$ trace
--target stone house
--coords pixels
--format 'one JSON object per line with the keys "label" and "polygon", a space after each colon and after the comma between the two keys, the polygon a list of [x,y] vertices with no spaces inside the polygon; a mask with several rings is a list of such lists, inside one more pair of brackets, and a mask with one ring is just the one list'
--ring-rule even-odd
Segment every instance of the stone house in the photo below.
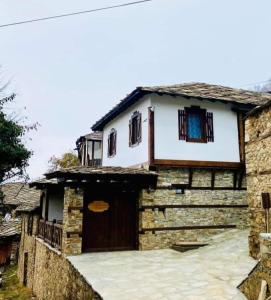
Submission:
{"label": "stone house", "polygon": [[[102,166],[113,166],[143,168],[156,171],[158,175],[158,183],[156,189],[149,191],[143,191],[139,200],[139,238],[141,249],[156,249],[170,247],[179,240],[189,241],[194,240],[205,241],[209,236],[230,228],[247,226],[247,215],[244,134],[244,115],[257,105],[264,103],[271,99],[271,95],[200,83],[194,83],[169,86],[136,88],[117,105],[92,126],[93,133],[102,135]],[[101,220],[96,220],[97,224],[104,221],[100,213]],[[82,159],[82,165],[91,165]]]}
{"label": "stone house", "polygon": [[[30,286],[39,299],[68,299],[68,292],[80,293],[77,299],[91,299],[96,296],[90,284],[86,282],[66,257],[70,255],[78,255],[88,252],[122,250],[143,250],[168,248],[181,241],[206,241],[211,236],[231,228],[243,228],[247,226],[248,205],[246,199],[246,192],[244,115],[258,105],[271,99],[271,95],[205,84],[186,84],[173,86],[137,88],[108,113],[92,126],[94,133],[80,138],[77,142],[81,166],[57,171],[46,174],[44,178],[30,185],[41,191],[40,211],[36,216],[31,212],[25,213],[19,263],[19,274],[20,280]],[[31,214],[36,223],[31,235],[25,234]],[[23,271],[30,260],[32,268]],[[101,165],[97,168],[97,158]]]}

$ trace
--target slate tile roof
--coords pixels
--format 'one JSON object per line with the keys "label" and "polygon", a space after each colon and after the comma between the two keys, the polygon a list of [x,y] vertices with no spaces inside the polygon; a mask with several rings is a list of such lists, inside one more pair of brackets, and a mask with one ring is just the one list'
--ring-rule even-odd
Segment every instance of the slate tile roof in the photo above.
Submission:
{"label": "slate tile roof", "polygon": [[28,184],[15,182],[17,183],[9,183],[1,185],[1,188],[4,194],[4,204],[17,206],[15,211],[31,211],[39,207],[40,203],[40,191],[37,190],[33,188],[30,188]]}
{"label": "slate tile roof", "polygon": [[0,238],[3,237],[8,237],[18,235],[20,235],[21,231],[21,220],[19,219],[12,219],[8,221],[6,221],[0,224]]}
{"label": "slate tile roof", "polygon": [[228,87],[203,83],[185,83],[183,84],[170,85],[164,86],[142,87],[138,87],[122,100],[105,115],[92,126],[92,130],[102,130],[105,125],[115,117],[137,101],[145,95],[147,94],[154,93],[162,95],[182,96],[188,98],[196,98],[202,100],[220,101],[245,105],[250,107],[251,109],[256,106],[262,105],[271,100],[271,94],[267,93],[263,93]]}
{"label": "slate tile roof", "polygon": [[103,136],[103,133],[98,131],[99,132],[93,132],[89,134],[87,134],[83,137],[86,138],[88,140],[102,140]]}
{"label": "slate tile roof", "polygon": [[92,167],[80,166],[78,167],[74,167],[63,169],[58,170],[50,173],[45,174],[47,178],[52,178],[67,174],[90,175],[145,175],[154,176],[158,175],[154,172],[149,171],[142,168],[134,168],[112,167]]}

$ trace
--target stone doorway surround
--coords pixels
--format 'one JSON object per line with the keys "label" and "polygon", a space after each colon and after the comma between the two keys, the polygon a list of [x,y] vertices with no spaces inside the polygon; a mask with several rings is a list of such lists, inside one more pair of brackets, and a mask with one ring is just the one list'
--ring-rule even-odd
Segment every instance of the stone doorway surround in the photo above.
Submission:
{"label": "stone doorway surround", "polygon": [[67,258],[86,280],[101,296],[105,300],[147,300],[168,300],[223,300],[241,300],[246,298],[236,287],[246,278],[248,274],[257,262],[248,256],[247,243],[248,231],[235,229],[211,238],[210,245],[199,249],[184,253],[180,253],[170,249],[142,251],[109,252],[84,254],[77,256],[70,256]]}

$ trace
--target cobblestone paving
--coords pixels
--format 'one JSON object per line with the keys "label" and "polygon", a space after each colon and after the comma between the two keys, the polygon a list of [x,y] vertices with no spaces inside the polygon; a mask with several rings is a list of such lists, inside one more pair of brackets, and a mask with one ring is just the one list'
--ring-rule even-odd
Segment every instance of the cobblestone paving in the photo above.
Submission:
{"label": "cobblestone paving", "polygon": [[162,250],[94,253],[68,257],[71,262],[102,297],[105,300],[223,300],[233,299],[237,300],[247,299],[236,287],[247,275],[257,262],[248,256],[247,231],[232,230],[212,238],[210,245],[202,248],[184,253],[180,253],[170,249]]}

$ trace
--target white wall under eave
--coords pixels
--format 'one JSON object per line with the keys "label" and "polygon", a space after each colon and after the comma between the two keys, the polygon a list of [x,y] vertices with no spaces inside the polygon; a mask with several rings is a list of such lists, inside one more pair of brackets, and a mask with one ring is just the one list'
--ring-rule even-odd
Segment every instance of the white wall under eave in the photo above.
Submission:
{"label": "white wall under eave", "polygon": [[62,221],[63,219],[64,201],[63,194],[61,193],[49,193],[48,200],[48,221],[52,221],[54,220],[58,221]]}
{"label": "white wall under eave", "polygon": [[[103,142],[103,155],[102,166],[117,166],[126,167],[133,166],[144,163],[148,161],[148,107],[152,106],[149,97],[145,96],[132,106],[118,116],[104,127]],[[134,111],[139,111],[142,115],[142,140],[140,144],[130,147],[129,146],[129,121]],[[108,136],[113,127],[117,132],[116,155],[113,157],[108,157],[107,154],[108,140],[107,142]]]}
{"label": "white wall under eave", "polygon": [[[194,99],[186,99],[182,97],[176,97],[152,95],[152,105],[154,106],[155,132],[155,159],[176,160],[218,161],[229,162],[240,162],[239,151],[238,128],[237,121],[237,114],[231,110],[231,105],[218,102],[201,101]],[[214,142],[202,143],[192,143],[180,140],[178,136],[178,110],[189,106],[196,105],[213,113],[214,131]]]}

